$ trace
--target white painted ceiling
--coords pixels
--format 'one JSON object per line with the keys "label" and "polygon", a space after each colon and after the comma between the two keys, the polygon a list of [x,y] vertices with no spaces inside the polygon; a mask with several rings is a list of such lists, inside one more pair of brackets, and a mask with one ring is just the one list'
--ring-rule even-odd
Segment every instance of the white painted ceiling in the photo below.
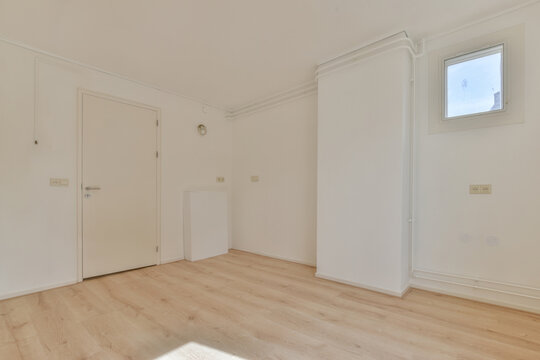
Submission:
{"label": "white painted ceiling", "polygon": [[355,47],[405,29],[414,38],[451,28],[523,3],[529,0],[85,0],[0,0],[0,36],[182,94],[203,100],[209,104],[226,108],[233,108],[258,98],[313,80],[316,63]]}

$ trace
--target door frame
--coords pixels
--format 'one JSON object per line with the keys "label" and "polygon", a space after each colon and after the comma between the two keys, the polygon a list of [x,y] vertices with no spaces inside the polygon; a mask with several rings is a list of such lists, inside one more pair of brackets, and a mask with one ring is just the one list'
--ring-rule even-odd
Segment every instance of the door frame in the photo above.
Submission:
{"label": "door frame", "polygon": [[83,195],[82,180],[83,150],[83,96],[88,95],[150,110],[155,112],[157,124],[156,129],[156,145],[158,154],[156,168],[156,198],[157,202],[156,207],[156,245],[159,249],[156,253],[156,265],[161,264],[162,239],[161,238],[161,160],[162,156],[161,149],[161,109],[157,107],[152,106],[103,93],[93,91],[82,88],[78,88],[77,121],[77,282],[83,281],[83,231],[82,227],[83,213],[82,199]]}

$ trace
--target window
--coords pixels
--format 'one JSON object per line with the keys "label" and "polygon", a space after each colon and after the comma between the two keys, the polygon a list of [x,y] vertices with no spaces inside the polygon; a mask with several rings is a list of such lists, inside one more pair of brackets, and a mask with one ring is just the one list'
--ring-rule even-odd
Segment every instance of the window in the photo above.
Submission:
{"label": "window", "polygon": [[444,118],[449,119],[504,110],[504,68],[503,64],[504,54],[504,45],[493,47],[444,60],[445,82],[445,99]]}
{"label": "window", "polygon": [[[477,129],[489,127],[523,123],[525,119],[525,24],[520,24],[471,38],[471,30],[464,31],[454,38],[441,38],[432,40],[426,49],[428,92],[427,96],[428,108],[428,130],[429,134]],[[468,38],[457,43],[456,39]],[[420,71],[419,79],[423,79]]]}

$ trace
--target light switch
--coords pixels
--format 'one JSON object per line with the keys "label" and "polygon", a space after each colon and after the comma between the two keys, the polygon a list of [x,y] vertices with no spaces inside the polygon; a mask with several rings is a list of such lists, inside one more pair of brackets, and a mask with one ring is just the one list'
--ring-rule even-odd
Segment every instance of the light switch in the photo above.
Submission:
{"label": "light switch", "polygon": [[225,178],[223,177],[216,177],[216,182],[219,183],[223,183],[225,182]]}
{"label": "light switch", "polygon": [[492,185],[490,184],[471,184],[469,189],[469,193],[472,194],[484,194],[482,195],[492,194]]}
{"label": "light switch", "polygon": [[251,182],[259,182],[259,176],[251,176]]}
{"label": "light switch", "polygon": [[69,179],[65,178],[50,178],[50,186],[69,186]]}

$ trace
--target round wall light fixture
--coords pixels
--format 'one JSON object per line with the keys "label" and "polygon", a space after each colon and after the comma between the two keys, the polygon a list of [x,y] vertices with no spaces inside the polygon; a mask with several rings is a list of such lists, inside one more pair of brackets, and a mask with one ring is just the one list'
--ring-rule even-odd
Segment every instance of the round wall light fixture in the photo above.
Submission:
{"label": "round wall light fixture", "polygon": [[205,136],[207,133],[207,128],[204,124],[200,124],[197,126],[197,130],[200,136]]}

